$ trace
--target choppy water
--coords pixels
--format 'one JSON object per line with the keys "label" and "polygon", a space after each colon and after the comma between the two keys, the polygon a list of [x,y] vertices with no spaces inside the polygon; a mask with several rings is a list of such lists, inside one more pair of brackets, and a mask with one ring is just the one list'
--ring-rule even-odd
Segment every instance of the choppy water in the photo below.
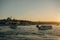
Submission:
{"label": "choppy water", "polygon": [[0,40],[60,40],[60,24],[59,26],[53,25],[53,29],[49,30],[38,30],[36,27],[36,25],[33,25],[29,26],[18,26],[17,29],[12,29],[7,26],[0,26]]}

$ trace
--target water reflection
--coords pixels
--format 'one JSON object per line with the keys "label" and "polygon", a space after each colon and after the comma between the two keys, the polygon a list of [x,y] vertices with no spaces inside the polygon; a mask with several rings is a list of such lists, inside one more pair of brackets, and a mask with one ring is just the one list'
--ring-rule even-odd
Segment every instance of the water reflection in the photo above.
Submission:
{"label": "water reflection", "polygon": [[3,27],[1,31],[0,29],[0,39],[3,40],[60,40],[60,27],[58,26],[56,26],[54,25],[52,30],[43,30],[45,31],[41,30],[39,30],[34,26],[36,25],[31,25],[33,26],[18,26],[18,28],[16,29],[12,29],[7,26],[8,27]]}

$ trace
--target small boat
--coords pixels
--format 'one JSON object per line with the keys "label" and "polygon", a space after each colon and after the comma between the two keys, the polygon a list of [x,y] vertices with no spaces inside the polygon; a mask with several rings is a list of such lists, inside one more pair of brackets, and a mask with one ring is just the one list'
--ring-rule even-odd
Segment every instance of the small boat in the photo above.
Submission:
{"label": "small boat", "polygon": [[10,24],[10,28],[12,29],[16,29],[17,28],[17,24],[13,22],[13,23]]}
{"label": "small boat", "polygon": [[42,25],[40,26],[35,26],[40,30],[47,30],[52,29],[52,26],[48,25]]}
{"label": "small boat", "polygon": [[15,25],[11,25],[10,28],[12,29],[16,29],[18,27]]}

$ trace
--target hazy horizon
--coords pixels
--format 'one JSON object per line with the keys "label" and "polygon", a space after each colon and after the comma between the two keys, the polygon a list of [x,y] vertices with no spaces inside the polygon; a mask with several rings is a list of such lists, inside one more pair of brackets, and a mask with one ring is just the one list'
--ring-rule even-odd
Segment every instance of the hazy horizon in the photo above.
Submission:
{"label": "hazy horizon", "polygon": [[21,20],[19,19],[24,20],[38,21],[55,21],[60,22],[60,0],[0,0],[0,19],[2,19],[12,16],[12,18],[18,19]]}

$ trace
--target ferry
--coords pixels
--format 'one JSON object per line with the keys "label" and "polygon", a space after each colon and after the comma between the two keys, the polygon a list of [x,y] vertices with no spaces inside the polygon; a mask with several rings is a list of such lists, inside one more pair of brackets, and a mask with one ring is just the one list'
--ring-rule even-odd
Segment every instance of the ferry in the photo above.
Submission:
{"label": "ferry", "polygon": [[40,30],[47,30],[52,29],[52,26],[50,25],[40,25],[42,26],[37,25],[36,27]]}
{"label": "ferry", "polygon": [[17,28],[17,24],[14,22],[13,21],[10,25],[11,30],[12,29],[16,29]]}

